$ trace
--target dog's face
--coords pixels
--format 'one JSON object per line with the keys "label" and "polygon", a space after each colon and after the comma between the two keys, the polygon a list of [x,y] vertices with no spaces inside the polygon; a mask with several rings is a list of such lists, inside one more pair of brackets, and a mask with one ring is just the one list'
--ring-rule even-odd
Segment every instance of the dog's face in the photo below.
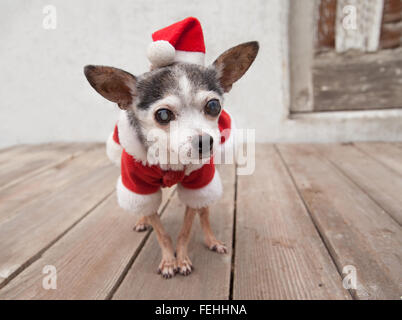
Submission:
{"label": "dog's face", "polygon": [[258,42],[249,42],[225,51],[209,68],[193,64],[178,63],[148,72],[140,76],[136,77],[122,70],[110,67],[96,66],[85,66],[85,74],[88,80],[97,92],[107,99],[117,103],[121,109],[126,110],[131,125],[143,144],[147,151],[159,157],[161,164],[183,164],[204,162],[208,161],[220,143],[220,133],[218,127],[218,119],[222,110],[223,100],[223,94],[230,91],[232,84],[244,74],[253,62],[258,52]]}

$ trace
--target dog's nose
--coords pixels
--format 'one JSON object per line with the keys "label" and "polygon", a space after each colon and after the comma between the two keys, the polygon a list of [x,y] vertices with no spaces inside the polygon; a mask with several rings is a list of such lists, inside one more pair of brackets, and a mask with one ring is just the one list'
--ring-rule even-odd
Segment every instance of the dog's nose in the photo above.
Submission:
{"label": "dog's nose", "polygon": [[211,151],[213,147],[213,137],[208,134],[202,134],[204,135],[199,135],[194,139],[193,140],[193,147],[199,151],[199,154],[204,154],[208,152],[206,151]]}

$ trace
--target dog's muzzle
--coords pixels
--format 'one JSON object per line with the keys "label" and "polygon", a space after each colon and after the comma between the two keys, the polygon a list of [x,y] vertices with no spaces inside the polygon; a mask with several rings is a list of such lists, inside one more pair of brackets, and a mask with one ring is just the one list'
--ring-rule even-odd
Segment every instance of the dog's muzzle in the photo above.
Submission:
{"label": "dog's muzzle", "polygon": [[204,134],[193,137],[192,142],[193,149],[198,151],[198,154],[200,159],[204,158],[209,157],[211,156],[211,152],[213,148],[213,138],[211,135],[207,134]]}

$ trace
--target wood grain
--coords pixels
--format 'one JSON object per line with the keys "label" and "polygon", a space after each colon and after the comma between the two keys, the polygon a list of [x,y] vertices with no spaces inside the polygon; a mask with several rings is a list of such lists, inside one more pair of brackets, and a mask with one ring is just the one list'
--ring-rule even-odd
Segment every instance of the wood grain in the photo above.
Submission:
{"label": "wood grain", "polygon": [[382,22],[383,24],[395,22],[398,22],[402,20],[402,1],[400,0],[384,0],[383,20]]}
{"label": "wood grain", "polygon": [[3,222],[0,226],[0,287],[23,268],[34,260],[49,246],[96,206],[108,195],[113,191],[118,174],[118,168],[114,167],[103,154],[103,163],[93,165],[90,170],[72,185],[61,188],[47,197],[39,198],[21,209],[18,214]]}
{"label": "wood grain", "polygon": [[337,0],[320,0],[318,8],[317,33],[317,51],[321,51],[327,49],[333,49],[335,46],[335,30],[336,14],[336,10]]}
{"label": "wood grain", "polygon": [[[133,231],[133,227],[138,217],[127,213],[118,206],[115,192],[81,221],[61,239],[50,248],[36,261],[21,273],[0,291],[0,299],[107,299],[112,292],[144,241],[147,237],[148,232],[137,233]],[[45,290],[41,284],[45,275],[41,272],[46,265],[51,265],[57,268],[57,290]],[[173,189],[168,189],[163,194],[163,201],[160,209],[160,213],[171,196]]]}
{"label": "wood grain", "polygon": [[402,0],[384,0],[384,9],[383,14],[381,34],[380,41],[380,45],[382,49],[386,49],[399,47],[401,45],[402,29],[402,23],[401,25],[402,17]]}
{"label": "wood grain", "polygon": [[24,144],[20,144],[18,145],[13,145],[8,147],[2,148],[0,150],[0,164],[4,157],[6,158],[9,158],[9,155],[12,154],[20,152],[20,150],[24,149],[27,146]]}
{"label": "wood grain", "polygon": [[[189,276],[185,277],[178,274],[172,279],[166,280],[156,273],[161,258],[160,249],[154,233],[150,238],[135,261],[113,298],[118,299],[159,299],[163,300],[176,299],[229,299],[231,264],[231,251],[233,226],[234,196],[235,178],[233,166],[226,165],[219,168],[224,188],[223,198],[215,205],[211,207],[211,220],[212,226],[218,239],[226,243],[230,252],[224,256],[210,251],[203,245],[201,229],[197,218],[193,228],[193,235],[189,245],[189,256],[193,263],[195,269]],[[175,239],[180,229],[184,215],[185,206],[175,197],[168,207],[162,217],[162,221],[169,234]]]}
{"label": "wood grain", "polygon": [[99,167],[108,163],[105,157],[105,151],[103,146],[89,151],[80,153],[80,154],[57,165],[52,166],[46,170],[39,173],[18,183],[0,190],[0,224],[17,214],[32,201],[37,201],[48,197],[59,192],[68,185],[74,185],[82,180],[82,176],[88,173],[91,169]]}
{"label": "wood grain", "polygon": [[269,145],[256,145],[256,168],[254,174],[249,176],[239,176],[238,183],[236,233],[236,247],[233,299],[351,299],[349,292],[342,287],[342,279],[335,266],[297,192],[285,167],[273,146]]}
{"label": "wood grain", "polygon": [[313,74],[314,84],[314,111],[330,111],[375,109],[398,108],[402,107],[402,92],[401,88],[402,78],[402,48],[393,50],[385,50],[378,53],[367,55],[337,55],[333,53],[324,54],[317,57],[314,62]]}
{"label": "wood grain", "polygon": [[340,270],[349,265],[355,266],[357,274],[357,289],[351,291],[354,297],[360,299],[399,299],[402,288],[401,264],[402,258],[402,236],[401,227],[363,191],[359,187],[336,168],[312,146],[306,145],[280,145],[278,147],[315,222],[332,256]]}
{"label": "wood grain", "polygon": [[339,145],[339,144],[320,145],[314,146],[323,154],[347,176],[352,180],[378,204],[382,208],[387,212],[400,224],[402,224],[402,177],[386,167],[381,165],[376,161],[350,144]]}
{"label": "wood grain", "polygon": [[376,159],[384,165],[388,167],[396,172],[402,176],[402,143],[373,142],[360,142],[358,143],[353,143],[356,147],[370,156]]}
{"label": "wood grain", "polygon": [[50,143],[52,144],[36,145],[29,145],[18,148],[13,152],[8,152],[1,156],[0,157],[0,190],[25,180],[51,167],[52,166],[60,164],[67,160],[71,159],[88,149],[99,146],[95,144],[73,143]]}
{"label": "wood grain", "polygon": [[[219,255],[205,248],[197,217],[189,247],[189,255],[196,268],[188,278],[178,275],[170,280],[165,280],[155,273],[160,260],[160,250],[152,231],[141,233],[131,231],[137,218],[122,211],[117,205],[114,190],[119,170],[109,162],[99,145],[83,145],[76,148],[83,151],[59,163],[69,147],[58,144],[43,146],[17,146],[0,153],[0,172],[10,158],[19,157],[27,164],[27,149],[34,154],[53,154],[54,163],[34,168],[40,171],[31,176],[28,170],[21,177],[30,177],[0,190],[0,299],[229,299],[348,299],[352,298],[363,299],[399,299],[402,291],[402,228],[388,212],[398,210],[402,160],[402,143],[355,143],[344,145],[278,145],[276,150],[272,145],[257,145],[256,170],[252,176],[238,176],[236,201],[234,167],[224,166],[219,168],[225,189],[224,198],[211,209],[212,226],[218,238],[227,244],[230,252],[226,255]],[[163,213],[162,220],[171,236],[177,235],[182,223],[185,208],[174,195]],[[357,269],[357,289],[348,291],[343,288],[340,273],[347,264]],[[45,276],[42,269],[47,265],[54,265],[57,271],[57,290],[45,290],[41,284]],[[171,194],[164,192],[164,205]],[[235,252],[231,252],[233,235]],[[57,157],[58,149],[63,156]]]}

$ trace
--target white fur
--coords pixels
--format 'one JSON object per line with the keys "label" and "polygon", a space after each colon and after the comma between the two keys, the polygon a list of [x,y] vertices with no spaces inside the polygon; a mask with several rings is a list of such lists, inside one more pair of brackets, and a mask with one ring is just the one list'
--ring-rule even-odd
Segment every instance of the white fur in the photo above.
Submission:
{"label": "white fur", "polygon": [[209,100],[215,99],[219,100],[220,104],[223,105],[224,100],[222,96],[218,95],[215,91],[199,90],[195,95],[194,100],[195,98],[195,104],[200,105],[201,108],[203,108]]}
{"label": "white fur", "polygon": [[121,164],[121,159],[122,149],[121,145],[120,145],[114,141],[113,136],[113,131],[109,136],[106,143],[106,152],[108,157],[116,166],[120,166]]}
{"label": "white fur", "polygon": [[177,50],[176,49],[174,61],[179,62],[196,64],[204,66],[205,64],[205,53],[201,52],[194,52]]}
{"label": "white fur", "polygon": [[187,77],[187,76],[184,75],[180,77],[179,81],[180,93],[182,97],[183,97],[185,101],[184,101],[186,105],[192,102],[191,101],[192,96],[191,91],[192,87],[190,82]]}
{"label": "white fur", "polygon": [[175,48],[167,41],[163,40],[159,40],[151,43],[148,47],[147,52],[147,56],[152,65],[156,67],[160,67],[167,66],[171,64],[175,61]]}
{"label": "white fur", "polygon": [[215,168],[215,173],[213,178],[211,182],[206,186],[202,188],[198,189],[188,189],[179,184],[177,188],[179,199],[185,204],[192,208],[197,209],[208,206],[221,198],[223,192],[221,180],[219,173]]}
{"label": "white fur", "polygon": [[145,148],[139,139],[136,129],[131,126],[128,119],[126,111],[122,110],[120,113],[120,117],[118,122],[118,126],[119,140],[121,145],[125,150],[128,154],[132,155],[135,159],[139,161],[146,162],[147,158],[146,152]]}
{"label": "white fur", "polygon": [[157,212],[162,200],[162,193],[160,189],[157,193],[150,194],[144,195],[135,193],[126,188],[124,185],[123,186],[121,175],[118,180],[116,188],[118,204],[120,205],[120,207],[132,213],[140,215],[151,215]]}

